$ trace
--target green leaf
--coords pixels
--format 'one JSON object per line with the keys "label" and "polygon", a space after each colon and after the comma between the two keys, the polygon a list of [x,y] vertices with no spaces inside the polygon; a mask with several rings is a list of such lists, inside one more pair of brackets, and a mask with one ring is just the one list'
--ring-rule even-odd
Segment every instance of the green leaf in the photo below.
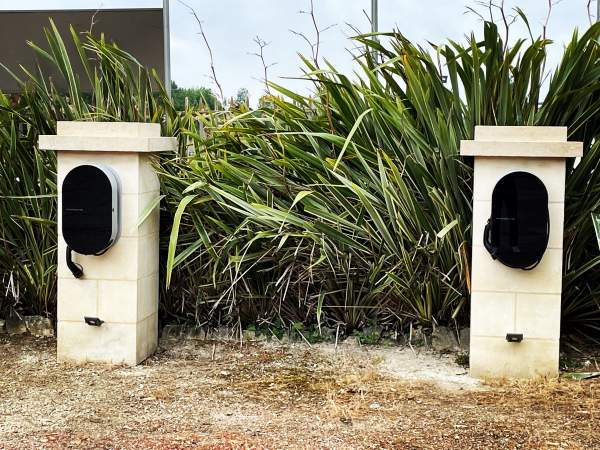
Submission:
{"label": "green leaf", "polygon": [[354,135],[356,131],[360,125],[364,117],[372,111],[372,108],[367,109],[367,110],[360,114],[349,133],[344,142],[344,144],[337,158],[332,170],[335,171],[344,154]]}
{"label": "green leaf", "polygon": [[564,373],[561,373],[561,378],[573,380],[577,381],[591,379],[600,377],[600,372],[568,372]]}
{"label": "green leaf", "polygon": [[451,230],[457,225],[458,225],[458,219],[454,219],[453,221],[448,224],[441,230],[436,235],[438,239],[442,238]]}
{"label": "green leaf", "polygon": [[159,205],[161,200],[166,196],[164,195],[160,195],[151,200],[151,201],[144,209],[138,219],[137,226],[138,228],[142,225],[158,206]]}
{"label": "green leaf", "polygon": [[175,213],[169,241],[167,261],[166,272],[166,282],[167,288],[170,284],[170,283],[174,266],[175,255],[179,234],[179,230],[182,216],[186,208],[196,197],[196,195],[188,195],[182,199]]}

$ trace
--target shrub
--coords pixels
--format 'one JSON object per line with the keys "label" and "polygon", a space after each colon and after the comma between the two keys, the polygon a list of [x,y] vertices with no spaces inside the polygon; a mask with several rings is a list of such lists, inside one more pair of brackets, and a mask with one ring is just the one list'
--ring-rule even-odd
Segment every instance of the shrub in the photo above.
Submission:
{"label": "shrub", "polygon": [[140,66],[135,58],[103,40],[70,32],[92,90],[86,93],[72,70],[62,39],[52,24],[47,34],[47,50],[32,44],[32,49],[58,69],[69,88],[67,93],[58,90],[44,73],[24,73],[20,98],[0,94],[0,275],[6,288],[0,292],[0,311],[9,308],[52,315],[55,311],[56,195],[54,155],[37,151],[37,135],[54,132],[56,120],[160,121],[165,135],[179,136],[179,152],[156,161],[165,200],[161,229],[166,288],[161,295],[162,320],[192,320],[198,323],[221,322],[243,326],[257,321],[260,327],[342,326],[347,333],[373,323],[392,329],[415,323],[427,326],[466,320],[470,284],[471,160],[458,156],[459,140],[472,138],[474,125],[568,125],[571,139],[584,141],[585,157],[567,164],[563,322],[569,329],[598,332],[600,259],[589,214],[600,209],[598,122],[600,114],[599,24],[571,40],[560,63],[545,83],[547,39],[519,40],[509,48],[493,23],[485,23],[483,41],[470,37],[464,45],[453,42],[427,50],[414,45],[398,32],[355,37],[364,50],[356,56],[357,73],[351,77],[305,59],[306,77],[314,83],[314,95],[302,95],[272,83],[272,96],[262,99],[259,110],[249,110],[243,103],[238,109],[209,113],[190,108],[177,113],[155,74]]}
{"label": "shrub", "polygon": [[459,140],[471,139],[475,125],[568,125],[570,139],[585,141],[585,155],[577,165],[569,162],[565,227],[564,324],[596,328],[600,317],[598,283],[600,257],[588,215],[599,208],[597,128],[600,25],[595,25],[579,38],[576,33],[548,82],[544,85],[547,39],[518,40],[512,48],[506,45],[494,23],[485,22],[483,41],[470,37],[464,46],[454,42],[428,50],[415,46],[398,32],[355,38],[365,49],[357,58],[357,73],[351,78],[329,65],[324,69],[305,59],[306,77],[314,83],[315,95],[304,96],[272,83],[275,95],[259,109],[225,119],[215,116],[205,119],[208,137],[186,130],[196,149],[191,157],[165,162],[162,175],[167,204],[175,214],[167,264],[167,281],[186,272],[193,295],[182,309],[216,313],[243,322],[258,318],[293,323],[300,321],[345,325],[348,332],[373,320],[393,327],[415,322],[426,325],[464,319],[469,295],[472,160],[458,156]]}
{"label": "shrub", "polygon": [[56,120],[136,121],[165,121],[165,126],[173,126],[173,122],[165,119],[164,92],[153,93],[153,86],[160,86],[158,78],[140,65],[134,57],[105,42],[103,37],[97,39],[88,34],[83,34],[83,39],[71,28],[71,37],[86,73],[86,83],[93,88],[89,92],[81,88],[84,81],[75,76],[62,38],[52,22],[46,33],[46,49],[30,43],[38,57],[47,60],[62,78],[59,82],[69,87],[66,93],[56,87],[51,77],[46,77],[41,69],[36,73],[13,74],[21,86],[19,95],[0,95],[0,277],[5,288],[0,291],[0,314],[11,308],[27,313],[54,315],[56,310],[56,155],[51,152],[40,152],[37,147],[38,134],[55,134]]}

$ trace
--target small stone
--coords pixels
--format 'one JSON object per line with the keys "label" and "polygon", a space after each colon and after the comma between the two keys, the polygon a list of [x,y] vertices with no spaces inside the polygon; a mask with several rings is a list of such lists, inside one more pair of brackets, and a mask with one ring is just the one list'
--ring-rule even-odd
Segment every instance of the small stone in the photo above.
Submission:
{"label": "small stone", "polygon": [[254,330],[244,330],[242,334],[242,337],[243,335],[245,341],[253,342],[257,342],[266,341],[268,337],[261,333],[258,333]]}
{"label": "small stone", "polygon": [[369,405],[369,408],[373,410],[375,410],[380,409],[381,405],[378,403],[373,403]]}
{"label": "small stone", "polygon": [[52,321],[48,318],[40,316],[24,316],[24,322],[27,330],[32,336],[39,337],[54,337],[54,329]]}
{"label": "small stone", "polygon": [[[320,330],[320,335],[323,340],[328,341],[335,341],[337,329],[335,328],[325,327],[321,327]],[[340,330],[339,334],[341,335],[342,334],[342,330]]]}
{"label": "small stone", "polygon": [[182,332],[182,327],[181,325],[173,324],[167,324],[169,325],[165,325],[162,331],[162,339],[175,339],[179,338]]}
{"label": "small stone", "polygon": [[186,330],[186,335],[188,339],[198,340],[202,340],[205,338],[206,334],[205,330],[201,327],[196,326],[192,327],[191,327]]}
{"label": "small stone", "polygon": [[217,328],[212,330],[207,333],[206,339],[209,340],[228,341],[233,339],[233,334],[228,327],[221,326]]}
{"label": "small stone", "polygon": [[243,339],[246,341],[252,341],[256,340],[257,335],[255,331],[256,330],[252,330],[247,329],[243,330]]}
{"label": "small stone", "polygon": [[27,327],[24,321],[17,316],[14,316],[7,319],[5,324],[6,332],[11,335],[19,335],[27,333]]}
{"label": "small stone", "polygon": [[431,345],[434,350],[442,352],[453,351],[458,348],[458,344],[455,333],[450,328],[446,327],[436,327],[431,336]]}

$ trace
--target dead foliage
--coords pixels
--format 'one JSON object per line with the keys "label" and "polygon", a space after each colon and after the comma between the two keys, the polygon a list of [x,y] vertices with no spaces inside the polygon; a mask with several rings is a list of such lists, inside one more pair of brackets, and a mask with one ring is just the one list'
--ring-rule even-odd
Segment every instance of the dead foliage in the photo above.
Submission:
{"label": "dead foliage", "polygon": [[[444,388],[430,381],[404,380],[382,370],[382,356],[368,357],[374,350],[357,349],[355,356],[322,351],[318,348],[217,344],[215,352],[211,343],[181,342],[163,344],[159,353],[139,367],[76,366],[56,363],[53,340],[17,339],[0,336],[0,449],[119,448],[145,449],[331,448],[599,448],[600,380],[575,381],[553,380],[488,382],[476,389],[463,384],[455,389]],[[423,364],[435,364],[436,355],[428,355]]]}

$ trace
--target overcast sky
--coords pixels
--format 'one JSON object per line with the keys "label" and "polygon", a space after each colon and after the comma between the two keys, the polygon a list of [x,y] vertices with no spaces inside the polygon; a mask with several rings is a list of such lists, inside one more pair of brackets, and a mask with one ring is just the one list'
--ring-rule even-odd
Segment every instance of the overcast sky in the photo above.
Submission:
{"label": "overcast sky", "polygon": [[[309,9],[310,0],[186,0],[196,11],[201,20],[214,54],[216,73],[227,97],[234,96],[239,88],[244,87],[250,91],[252,103],[263,93],[262,65],[257,57],[251,54],[259,49],[253,41],[255,35],[270,43],[265,50],[266,63],[276,63],[269,71],[269,79],[293,87],[295,83],[285,78],[301,75],[299,53],[309,54],[310,50],[306,42],[292,33],[290,29],[313,36],[312,22],[308,16],[298,12]],[[414,42],[424,45],[429,41],[437,43],[447,39],[464,40],[464,36],[474,30],[478,35],[481,28],[479,17],[467,12],[467,6],[475,6],[474,0],[379,0],[381,32],[397,28]],[[198,26],[188,9],[177,0],[171,0],[171,42],[172,78],[181,86],[208,86],[214,88],[209,77],[210,69],[207,51],[198,34]],[[354,34],[348,24],[366,32],[371,27],[364,11],[370,11],[370,0],[314,0],[317,19],[320,27],[334,26],[322,34],[321,54],[332,62],[341,70],[348,72],[352,71],[352,62],[347,50],[354,45],[348,37]],[[587,0],[562,0],[555,5],[548,26],[548,34],[555,42],[550,53],[552,64],[557,61],[565,42],[569,40],[575,28],[582,30],[588,27]],[[0,0],[0,10],[90,8],[162,7],[162,0]],[[540,33],[547,11],[548,0],[505,0],[506,11],[518,6],[527,14],[535,32]],[[527,37],[524,27],[514,27],[513,37]],[[596,6],[593,0],[591,7],[595,13]]]}

